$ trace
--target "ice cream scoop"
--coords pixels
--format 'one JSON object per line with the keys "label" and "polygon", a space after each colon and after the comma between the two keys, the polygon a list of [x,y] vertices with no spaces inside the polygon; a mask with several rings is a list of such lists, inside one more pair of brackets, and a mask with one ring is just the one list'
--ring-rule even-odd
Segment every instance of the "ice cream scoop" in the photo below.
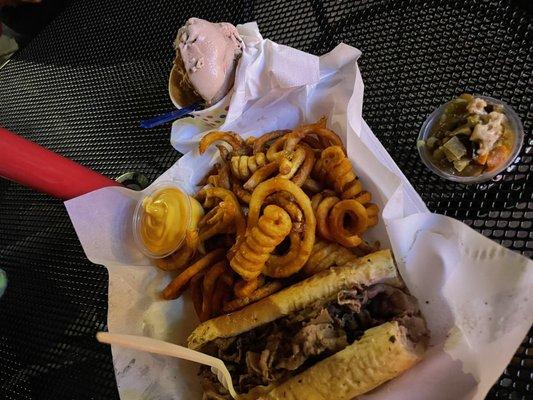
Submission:
{"label": "ice cream scoop", "polygon": [[243,49],[243,42],[236,28],[231,23],[213,23],[197,18],[190,18],[183,27],[179,29],[174,45],[176,52],[176,57],[171,75],[171,95],[183,106],[202,99],[209,106],[217,102],[225,96],[233,86],[236,66]]}

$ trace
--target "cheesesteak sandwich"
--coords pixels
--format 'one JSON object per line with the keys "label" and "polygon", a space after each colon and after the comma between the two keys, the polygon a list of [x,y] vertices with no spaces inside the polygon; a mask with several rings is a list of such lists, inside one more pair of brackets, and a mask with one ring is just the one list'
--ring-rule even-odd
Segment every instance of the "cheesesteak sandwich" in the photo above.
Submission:
{"label": "cheesesteak sandwich", "polygon": [[[358,263],[329,269],[285,289],[236,312],[209,320],[198,326],[188,339],[188,347],[223,359],[232,376],[233,383],[241,399],[329,399],[350,399],[366,392],[401,374],[420,360],[427,346],[429,335],[425,322],[420,313],[416,299],[409,294],[398,274],[390,250],[382,250],[364,257]],[[208,367],[202,367],[200,373],[204,390],[204,399],[230,399],[231,397]]]}

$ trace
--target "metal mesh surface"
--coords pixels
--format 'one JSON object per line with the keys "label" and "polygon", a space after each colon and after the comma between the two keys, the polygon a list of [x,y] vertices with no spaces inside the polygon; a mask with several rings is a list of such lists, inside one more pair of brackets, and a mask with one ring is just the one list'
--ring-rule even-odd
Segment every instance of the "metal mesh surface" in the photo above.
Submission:
{"label": "metal mesh surface", "polygon": [[[177,1],[87,0],[73,2],[0,72],[0,124],[28,138],[113,178],[127,171],[141,171],[153,180],[179,157],[169,144],[169,127],[144,131],[137,128],[139,120],[172,109],[166,94],[167,75],[172,61],[172,40],[177,29],[190,16],[236,23],[257,20],[264,37],[316,54],[323,54],[342,40],[363,50],[360,64],[365,84],[364,118],[432,210],[462,220],[490,238],[530,257],[533,253],[532,147],[533,101],[533,20],[527,1],[398,1],[376,0],[348,1],[250,1],[227,4],[203,1]],[[106,328],[107,300],[107,274],[105,268],[93,265],[85,258],[62,203],[5,181],[0,181],[0,266],[8,272],[9,286],[0,303],[0,399],[118,399],[110,350],[94,341],[95,332]],[[415,144],[418,131],[425,117],[438,105],[464,91],[499,97],[513,106],[525,125],[526,139],[518,160],[506,172],[487,184],[467,186],[446,182],[427,171],[419,159]],[[523,343],[503,375],[490,392],[488,399],[533,399],[533,339],[530,335]]]}

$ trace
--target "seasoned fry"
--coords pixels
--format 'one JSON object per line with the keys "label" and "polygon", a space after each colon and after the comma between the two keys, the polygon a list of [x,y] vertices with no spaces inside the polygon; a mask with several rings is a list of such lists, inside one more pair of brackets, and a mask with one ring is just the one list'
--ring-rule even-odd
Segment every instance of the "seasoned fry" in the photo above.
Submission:
{"label": "seasoned fry", "polygon": [[216,170],[216,174],[210,175],[207,179],[207,183],[215,187],[220,187],[226,189],[230,189],[230,183],[229,172],[227,166],[225,162],[217,163],[215,165]]}
{"label": "seasoned fry", "polygon": [[217,316],[221,314],[223,305],[225,301],[226,301],[231,297],[232,293],[231,284],[229,285],[223,280],[221,275],[217,282],[215,290],[213,294],[212,301],[212,313],[211,317]]}
{"label": "seasoned fry", "polygon": [[302,186],[303,189],[308,191],[309,192],[313,193],[317,193],[323,190],[323,185],[319,182],[315,180],[310,177],[307,177]]}
{"label": "seasoned fry", "polygon": [[258,185],[262,182],[269,178],[270,176],[279,171],[279,161],[273,161],[257,169],[248,180],[244,183],[243,188],[247,190],[252,190]]}
{"label": "seasoned fry", "polygon": [[277,159],[278,163],[278,168],[280,175],[288,174],[291,171],[292,167],[292,163],[290,159],[291,158],[291,154],[284,153]]}
{"label": "seasoned fry", "polygon": [[366,204],[370,202],[372,199],[372,198],[371,194],[367,191],[362,191],[353,199],[356,200],[360,203],[366,206]]}
{"label": "seasoned fry", "polygon": [[265,204],[274,204],[279,206],[285,210],[290,216],[293,223],[293,229],[295,223],[301,223],[304,219],[302,211],[294,201],[294,199],[289,193],[285,192],[277,192],[265,198]]}
{"label": "seasoned fry", "polygon": [[215,187],[213,188],[204,188],[198,193],[198,197],[203,203],[204,207],[208,208],[213,207],[221,201],[223,201],[227,204],[231,204],[235,211],[234,225],[237,236],[243,236],[246,230],[246,221],[238,200],[235,195],[235,194],[228,190],[221,188]]}
{"label": "seasoned fry", "polygon": [[290,244],[289,250],[285,254],[281,255],[272,254],[269,259],[268,263],[269,265],[269,270],[265,269],[264,274],[273,277],[276,272],[275,268],[278,268],[282,271],[281,267],[278,266],[288,265],[296,262],[297,258],[301,256],[300,255],[302,244],[302,239],[300,236],[300,232],[292,230],[288,237]]}
{"label": "seasoned fry", "polygon": [[302,125],[291,132],[284,136],[285,140],[283,149],[286,151],[293,151],[298,143],[305,137],[309,135],[316,135],[318,139],[323,147],[332,146],[339,146],[342,148],[343,145],[341,140],[336,133],[326,127],[326,119],[323,118],[316,123],[306,125]]}
{"label": "seasoned fry", "polygon": [[318,208],[318,207],[323,200],[328,197],[336,197],[336,193],[335,192],[328,189],[325,190],[320,192],[316,194],[311,198],[311,202],[312,208],[316,216],[316,212]]}
{"label": "seasoned fry", "polygon": [[254,154],[265,151],[265,145],[269,142],[278,138],[284,135],[289,132],[291,131],[289,130],[278,130],[270,132],[264,134],[255,140],[253,146],[253,152]]}
{"label": "seasoned fry", "polygon": [[243,203],[247,205],[250,201],[251,197],[251,193],[243,188],[241,184],[238,182],[234,181],[232,184],[232,190],[239,200]]}
{"label": "seasoned fry", "polygon": [[366,213],[368,218],[368,222],[367,223],[368,227],[372,227],[378,224],[378,215],[379,209],[377,205],[375,204],[367,204],[365,205]]}
{"label": "seasoned fry", "polygon": [[230,287],[233,287],[234,281],[234,279],[232,275],[232,271],[229,269],[227,269],[224,274],[221,275],[220,280],[225,284]]}
{"label": "seasoned fry", "polygon": [[230,159],[231,158],[230,153],[226,146],[225,146],[221,144],[217,144],[216,147],[218,148],[221,160],[227,165],[225,166],[227,166]]}
{"label": "seasoned fry", "polygon": [[224,260],[213,265],[205,274],[203,281],[202,291],[203,295],[202,308],[202,312],[200,318],[203,322],[211,317],[213,309],[213,296],[215,289],[215,285],[217,280],[224,272],[226,267],[226,263]]}
{"label": "seasoned fry", "polygon": [[331,267],[341,266],[349,262],[354,262],[358,257],[348,249],[334,242],[327,242],[319,239],[314,244],[311,255],[303,269],[303,271],[307,276],[312,275]]}
{"label": "seasoned fry", "polygon": [[[375,204],[370,203],[363,205],[355,199],[341,200],[335,196],[331,191],[324,191],[314,195],[311,201],[312,207],[315,213],[317,220],[317,231],[322,238],[331,241],[335,241],[344,246],[351,248],[359,246],[362,240],[361,234],[371,227],[378,223],[378,219],[377,215],[379,210]],[[358,198],[366,199],[370,197],[364,194]]]}
{"label": "seasoned fry", "polygon": [[302,164],[292,178],[292,181],[298,186],[302,186],[308,179],[311,173],[315,163],[315,155],[312,149],[305,145],[300,147],[304,152],[304,159]]}
{"label": "seasoned fry", "polygon": [[329,217],[330,212],[339,201],[339,198],[333,196],[329,197],[325,197],[318,205],[316,209],[317,229],[320,236],[327,240],[333,241],[334,239],[333,233],[329,225],[330,222]]}
{"label": "seasoned fry", "polygon": [[238,152],[243,150],[245,148],[245,144],[242,138],[237,134],[233,132],[213,131],[203,136],[199,144],[199,153],[202,154],[214,143],[218,141],[223,141],[227,143],[232,147],[234,152]]}
{"label": "seasoned fry", "polygon": [[[367,228],[368,220],[367,213],[365,207],[355,200],[351,199],[352,200],[343,200],[338,202],[334,205],[328,218],[329,222],[330,232],[334,240],[346,247],[356,247],[362,242],[361,235]],[[344,222],[349,218],[349,223]]]}
{"label": "seasoned fry", "polygon": [[240,180],[245,180],[249,178],[257,169],[263,166],[268,162],[264,153],[260,152],[252,155],[240,155],[231,157],[231,171],[234,177]]}
{"label": "seasoned fry", "polygon": [[248,281],[244,280],[241,280],[236,283],[234,287],[234,293],[237,298],[243,298],[248,297],[258,288],[264,285],[265,281],[264,276],[260,275],[256,278]]}
{"label": "seasoned fry", "polygon": [[154,260],[156,266],[161,269],[167,271],[174,271],[183,268],[195,255],[197,251],[199,243],[199,239],[198,230],[187,230],[184,243],[180,248],[169,256],[159,259]]}
{"label": "seasoned fry", "polygon": [[213,251],[212,251],[201,258],[187,268],[173,279],[165,288],[162,292],[162,298],[167,300],[174,299],[180,296],[186,286],[189,282],[191,278],[206,268],[214,262],[223,258],[225,254],[225,249],[218,249]]}
{"label": "seasoned fry", "polygon": [[333,189],[344,199],[354,198],[362,192],[362,186],[342,148],[339,146],[330,146],[323,151],[320,158],[315,165],[314,171],[317,177],[323,182],[328,182],[331,188]]}
{"label": "seasoned fry", "polygon": [[302,138],[302,142],[306,143],[311,149],[323,150],[325,148],[324,147],[320,141],[316,138],[312,136],[306,136]]}
{"label": "seasoned fry", "polygon": [[279,207],[274,205],[268,205],[261,216],[256,223],[250,223],[250,228],[247,232],[245,238],[237,248],[234,256],[230,262],[231,268],[240,275],[244,280],[251,280],[257,278],[263,270],[265,263],[276,246],[280,244],[283,240],[290,232],[292,223],[290,218],[286,211]]}
{"label": "seasoned fry", "polygon": [[227,203],[222,201],[205,215],[199,222],[199,235],[200,241],[204,242],[205,241],[216,235],[224,233],[235,233],[235,228],[234,221],[236,212],[235,207],[232,203]]}
{"label": "seasoned fry", "polygon": [[285,191],[291,194],[304,214],[305,222],[304,238],[299,244],[298,252],[293,259],[288,262],[287,258],[277,257],[270,257],[265,264],[264,274],[271,277],[287,277],[299,271],[303,266],[309,257],[315,238],[316,220],[308,196],[296,185],[292,181],[277,177],[266,181],[257,186],[253,193],[249,206],[248,220],[251,226],[255,225],[259,219],[261,208],[267,196],[279,191]]}
{"label": "seasoned fry", "polygon": [[191,290],[191,295],[196,314],[202,323],[202,309],[203,301],[202,290],[204,275],[206,275],[202,272],[196,275],[192,278],[190,282]]}
{"label": "seasoned fry", "polygon": [[238,298],[228,302],[223,306],[223,312],[228,313],[233,312],[251,303],[255,302],[276,292],[283,288],[283,283],[280,281],[272,281],[254,291],[249,297],[242,298]]}
{"label": "seasoned fry", "polygon": [[307,154],[303,147],[298,146],[295,150],[290,156],[289,165],[288,171],[283,171],[280,164],[280,173],[279,177],[287,179],[293,178],[304,162]]}
{"label": "seasoned fry", "polygon": [[197,231],[187,232],[185,244],[171,256],[155,261],[159,267],[166,270],[178,270],[185,267],[195,256],[199,246],[208,253],[191,264],[172,280],[162,293],[164,299],[177,298],[189,284],[196,312],[202,321],[224,313],[232,312],[280,290],[284,284],[278,278],[286,278],[301,271],[296,277],[309,276],[329,268],[350,264],[357,265],[358,258],[379,249],[379,242],[370,244],[361,237],[365,231],[378,223],[379,207],[373,203],[371,194],[364,190],[352,167],[340,138],[326,126],[326,118],[294,129],[269,132],[257,138],[243,139],[234,132],[212,131],[200,140],[199,152],[203,153],[212,145],[216,145],[220,154],[220,160],[202,181],[203,187],[196,196],[207,212],[199,221]]}
{"label": "seasoned fry", "polygon": [[283,156],[287,157],[287,153],[284,149],[286,138],[287,137],[283,136],[274,141],[267,151],[266,155],[268,160],[271,162],[276,161],[277,161]]}

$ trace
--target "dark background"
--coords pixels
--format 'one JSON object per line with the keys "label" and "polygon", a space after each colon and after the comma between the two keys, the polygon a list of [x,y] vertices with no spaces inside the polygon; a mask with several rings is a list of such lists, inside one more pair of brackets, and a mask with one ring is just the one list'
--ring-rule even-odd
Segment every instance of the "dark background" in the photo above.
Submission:
{"label": "dark background", "polygon": [[[365,85],[364,118],[432,210],[457,218],[492,239],[529,257],[533,254],[532,146],[533,102],[533,20],[529,1],[417,1],[413,0],[309,1],[248,1],[231,3],[200,1],[79,0],[61,3],[47,18],[64,8],[51,23],[39,22],[40,33],[0,71],[0,125],[113,178],[127,171],[140,171],[152,181],[180,156],[170,147],[168,127],[140,131],[138,120],[172,109],[165,86],[173,55],[171,43],[178,28],[191,16],[236,23],[257,20],[263,35],[277,42],[321,55],[343,41],[364,51],[360,63]],[[109,347],[95,343],[94,332],[106,329],[107,301],[107,271],[87,261],[61,202],[0,179],[0,267],[8,272],[9,286],[0,301],[0,399],[118,399]],[[504,173],[486,184],[463,186],[442,180],[425,169],[416,152],[416,137],[423,120],[435,107],[462,92],[473,92],[500,98],[512,105],[523,121],[526,139],[518,160]],[[533,399],[533,340],[527,337],[497,384],[491,389],[488,399]]]}

